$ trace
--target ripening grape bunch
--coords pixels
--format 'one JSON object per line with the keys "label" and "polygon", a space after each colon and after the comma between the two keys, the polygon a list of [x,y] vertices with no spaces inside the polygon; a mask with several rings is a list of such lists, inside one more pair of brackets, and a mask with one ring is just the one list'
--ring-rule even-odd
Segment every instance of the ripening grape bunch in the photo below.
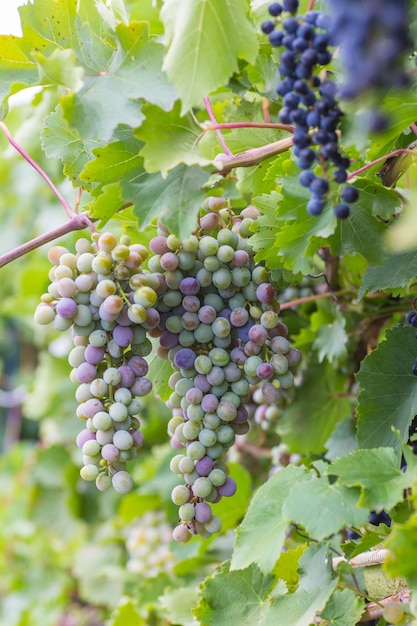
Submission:
{"label": "ripening grape bunch", "polygon": [[174,556],[170,549],[170,545],[172,538],[172,531],[162,512],[157,510],[147,512],[139,518],[127,529],[126,548],[128,554],[128,558],[126,566],[128,571],[142,576],[145,578],[153,578],[162,573],[171,574],[174,563]]}
{"label": "ripening grape bunch", "polygon": [[111,487],[121,493],[130,492],[134,483],[127,469],[127,462],[135,458],[143,440],[139,417],[141,406],[140,398],[151,392],[152,382],[146,377],[148,365],[144,357],[150,353],[152,347],[147,335],[148,330],[158,323],[159,315],[152,305],[157,301],[158,280],[140,267],[148,253],[146,248],[139,244],[130,245],[129,237],[123,236],[120,241],[111,232],[93,236],[94,242],[84,238],[77,240],[75,254],[60,246],[55,246],[49,251],[48,258],[53,264],[49,276],[51,283],[35,312],[35,321],[40,324],[52,324],[57,331],[70,330],[74,345],[67,359],[72,369],[70,378],[76,384],[77,416],[86,425],[77,438],[77,445],[83,454],[83,466],[80,473],[85,481],[94,481],[101,492]]}
{"label": "ripening grape bunch", "polygon": [[330,0],[330,10],[332,21],[331,28],[332,44],[339,47],[343,76],[339,90],[339,95],[342,99],[349,100],[365,95],[372,102],[369,129],[375,131],[386,130],[389,120],[378,111],[381,96],[388,88],[400,89],[410,85],[410,76],[405,69],[406,57],[414,52],[409,29],[409,15],[410,3],[406,0]]}
{"label": "ripening grape bunch", "polygon": [[263,32],[268,35],[271,46],[280,49],[279,68],[281,79],[276,88],[276,92],[282,99],[282,106],[279,113],[279,119],[282,123],[294,125],[293,142],[293,153],[301,170],[298,181],[312,193],[306,207],[308,214],[315,216],[320,215],[328,204],[332,204],[335,217],[346,220],[350,213],[350,205],[359,199],[358,189],[346,183],[350,159],[341,152],[338,130],[343,113],[337,102],[338,87],[324,68],[332,61],[330,25],[331,21],[329,16],[318,11],[310,11],[303,15],[297,15],[298,0],[285,0],[281,3],[273,3],[268,7],[272,19],[264,21],[261,27]]}
{"label": "ripening grape bunch", "polygon": [[271,402],[294,385],[294,369],[300,360],[300,353],[291,346],[287,338],[288,330],[279,317],[279,305],[266,268],[254,261],[254,253],[250,244],[251,226],[260,213],[255,207],[249,206],[236,215],[223,198],[209,198],[197,230],[188,238],[180,239],[159,224],[158,234],[150,241],[151,256],[148,263],[150,270],[159,276],[164,287],[155,305],[161,316],[158,355],[170,361],[174,370],[169,382],[172,392],[167,403],[173,414],[168,427],[172,445],[179,451],[171,460],[171,470],[184,481],[172,491],[172,500],[179,508],[179,523],[173,533],[175,540],[185,541],[195,533],[207,538],[221,527],[220,519],[214,514],[211,505],[236,493],[236,484],[227,471],[227,452],[235,442],[236,435],[244,435],[249,429],[247,406],[251,389],[259,386]]}

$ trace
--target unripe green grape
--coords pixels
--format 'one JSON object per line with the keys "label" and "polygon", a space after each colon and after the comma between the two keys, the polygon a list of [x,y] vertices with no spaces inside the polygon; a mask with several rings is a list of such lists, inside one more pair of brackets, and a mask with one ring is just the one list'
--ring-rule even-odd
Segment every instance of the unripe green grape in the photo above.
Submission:
{"label": "unripe green grape", "polygon": [[167,428],[167,431],[170,436],[174,436],[176,429],[179,425],[184,423],[184,421],[182,417],[178,416],[174,416],[169,420]]}
{"label": "unripe green grape", "polygon": [[219,532],[221,530],[222,524],[220,519],[217,515],[213,515],[211,519],[208,522],[204,523],[204,526],[207,531],[212,534]]}
{"label": "unripe green grape", "polygon": [[99,491],[107,491],[112,485],[112,477],[107,474],[103,472],[100,472],[97,477],[96,480],[96,486]]}
{"label": "unripe green grape", "polygon": [[[179,291],[175,290],[171,290],[167,292],[162,296],[162,302],[171,308],[176,308],[174,307],[179,306],[182,300],[182,295]],[[167,329],[170,330],[169,326],[167,326]],[[176,331],[170,331],[173,332],[178,332]],[[182,328],[182,323],[180,328]],[[167,321],[170,319],[169,317]]]}
{"label": "unripe green grape", "polygon": [[92,393],[90,391],[90,384],[88,383],[81,383],[78,387],[75,393],[75,398],[80,404],[94,397]]}
{"label": "unripe green grape", "polygon": [[92,421],[94,427],[98,430],[106,430],[112,427],[113,422],[108,412],[103,411],[99,411],[93,416]]}
{"label": "unripe green grape", "polygon": [[[203,264],[203,268],[210,272],[212,274],[217,271],[218,271],[221,266],[221,261],[216,257],[218,256],[209,256],[204,259]],[[213,276],[212,279],[213,281]]]}
{"label": "unripe green grape", "polygon": [[95,481],[98,476],[99,472],[99,468],[95,465],[91,464],[87,464],[80,469],[80,475],[83,480],[88,481]]}
{"label": "unripe green grape", "polygon": [[199,242],[199,255],[202,255],[203,258],[216,255],[217,251],[219,247],[219,244],[216,238],[209,236],[203,236]]}
{"label": "unripe green grape", "polygon": [[215,286],[220,289],[227,289],[231,285],[232,281],[232,275],[230,270],[224,267],[214,271],[212,279]]}
{"label": "unripe green grape", "polygon": [[71,367],[76,368],[80,365],[85,361],[84,357],[85,351],[85,347],[83,346],[78,346],[73,348],[70,352],[68,356],[68,362]]}
{"label": "unripe green grape", "polygon": [[195,255],[194,252],[190,252],[182,251],[178,253],[179,268],[182,270],[186,270],[191,271],[196,265]]}
{"label": "unripe green grape", "polygon": [[55,312],[52,307],[45,303],[40,303],[36,308],[34,315],[34,319],[37,324],[42,325],[47,325],[53,322],[55,318]]}
{"label": "unripe green grape", "polygon": [[128,415],[128,411],[126,406],[120,402],[115,402],[111,404],[108,411],[112,419],[116,422],[122,422],[126,419]]}
{"label": "unripe green grape", "polygon": [[133,293],[134,302],[142,306],[146,309],[154,306],[158,298],[156,293],[151,287],[142,286],[135,290],[134,295]]}
{"label": "unripe green grape", "polygon": [[270,310],[271,311],[265,311],[262,315],[260,319],[260,322],[263,327],[269,330],[275,328],[279,322],[279,318],[278,314],[274,311]]}
{"label": "unripe green grape", "polygon": [[139,399],[135,398],[133,398],[131,402],[127,405],[128,413],[131,416],[139,415],[138,414],[142,408],[142,405]]}
{"label": "unripe green grape", "polygon": [[213,340],[214,336],[213,330],[209,324],[200,323],[200,324],[194,331],[194,337],[195,341],[201,344],[208,344]]}
{"label": "unripe green grape", "polygon": [[227,263],[231,262],[234,256],[235,251],[233,247],[229,245],[220,245],[218,250],[217,253],[217,258],[223,263]]}
{"label": "unripe green grape", "polygon": [[121,375],[117,368],[113,367],[111,367],[106,369],[103,373],[103,380],[109,385],[110,385],[114,386],[119,384],[121,380]]}
{"label": "unripe green grape", "polygon": [[219,417],[216,413],[205,413],[203,421],[203,425],[207,428],[213,431],[217,429],[221,422],[220,418]]}
{"label": "unripe green grape", "polygon": [[117,244],[111,251],[111,255],[114,261],[122,261],[126,260],[129,256],[130,254],[130,250],[128,246],[121,244]]}
{"label": "unripe green grape", "polygon": [[53,320],[53,326],[57,331],[62,332],[63,332],[67,330],[71,327],[73,322],[71,318],[66,319],[61,317],[58,315],[56,315]]}
{"label": "unripe green grape", "polygon": [[179,335],[178,338],[179,342],[182,347],[191,347],[194,345],[195,341],[194,332],[186,330],[182,330]]}
{"label": "unripe green grape", "polygon": [[[231,403],[237,410],[240,407],[241,403],[241,397],[236,393],[232,391],[227,391],[221,398],[221,402],[227,402]],[[246,380],[242,379],[246,384],[248,384]]]}
{"label": "unripe green grape", "polygon": [[403,622],[405,613],[402,605],[398,603],[390,602],[385,605],[383,609],[383,613],[382,615],[385,620],[390,624],[398,624]]}
{"label": "unripe green grape", "polygon": [[184,455],[180,455],[183,457],[179,459],[178,466],[179,472],[184,473],[182,474],[188,473],[188,474],[193,472],[194,470],[194,461],[189,457]]}
{"label": "unripe green grape", "polygon": [[93,457],[97,456],[100,452],[101,451],[101,447],[99,443],[94,439],[89,439],[91,440],[86,441],[82,447],[82,451],[83,455],[87,455],[88,456]]}
{"label": "unripe green grape", "polygon": [[235,438],[235,434],[234,431],[231,426],[226,425],[222,425],[217,429],[216,433],[218,442],[222,444],[226,444],[232,442],[234,442]]}
{"label": "unripe green grape", "polygon": [[251,279],[251,273],[249,269],[245,267],[234,267],[231,272],[232,276],[232,281],[233,285],[241,288],[246,286],[250,283]]}
{"label": "unripe green grape", "polygon": [[210,480],[206,477],[200,477],[193,483],[192,487],[194,495],[201,498],[204,498],[209,495],[212,489],[212,484]]}
{"label": "unripe green grape", "polygon": [[69,266],[73,271],[74,270],[76,269],[76,265],[77,257],[73,253],[67,252],[62,255],[59,260],[59,265]]}
{"label": "unripe green grape", "polygon": [[194,483],[200,476],[195,469],[192,472],[188,473],[184,473],[183,477],[185,482],[189,485],[193,485]]}
{"label": "unripe green grape", "polygon": [[108,385],[104,380],[100,378],[97,378],[91,382],[90,385],[90,391],[93,396],[99,398],[103,398],[107,396],[108,394]]}
{"label": "unripe green grape", "polygon": [[112,476],[112,484],[114,489],[119,493],[126,493],[130,492],[133,487],[133,481],[131,477],[125,470],[120,470]]}
{"label": "unripe green grape", "polygon": [[217,240],[221,246],[224,245],[231,246],[232,248],[236,248],[238,241],[238,235],[234,232],[226,228],[223,228],[218,231]]}
{"label": "unripe green grape", "polygon": [[129,450],[133,445],[133,440],[132,435],[125,430],[116,430],[113,436],[113,442],[115,446],[121,450]]}
{"label": "unripe green grape", "polygon": [[182,474],[183,472],[180,468],[180,461],[188,457],[184,457],[186,456],[182,454],[177,454],[171,459],[170,464],[170,469],[173,473],[178,474]]}
{"label": "unripe green grape", "polygon": [[173,503],[177,506],[181,506],[187,503],[190,499],[190,492],[188,488],[184,485],[178,485],[174,487],[171,493],[171,499]]}
{"label": "unripe green grape", "polygon": [[203,420],[204,416],[204,411],[200,405],[190,405],[187,409],[187,414],[190,421],[195,423],[196,422],[200,422]]}
{"label": "unripe green grape", "polygon": [[209,355],[208,355],[212,362],[214,366],[220,367],[224,367],[228,364],[230,360],[230,356],[228,351],[222,348],[217,348],[217,347],[210,350]]}
{"label": "unripe green grape", "polygon": [[117,244],[117,240],[116,236],[109,232],[105,232],[100,235],[97,244],[98,249],[106,252],[110,252]]}
{"label": "unripe green grape", "polygon": [[215,445],[208,448],[207,449],[207,456],[214,460],[218,459],[223,456],[224,449],[222,444],[220,443],[216,443]]}
{"label": "unripe green grape", "polygon": [[257,300],[256,291],[256,285],[251,281],[241,289],[244,296],[249,302],[253,302]]}
{"label": "unripe green grape", "polygon": [[98,429],[96,433],[96,440],[103,446],[107,444],[109,444],[113,442],[114,428],[104,430]]}
{"label": "unripe green grape", "polygon": [[287,371],[286,373],[277,377],[280,385],[283,389],[287,389],[291,388],[294,384],[294,376],[292,372],[291,371]]}
{"label": "unripe green grape", "polygon": [[201,429],[200,423],[195,421],[189,421],[184,423],[183,430],[183,434],[186,439],[190,441],[191,441],[197,438]]}
{"label": "unripe green grape", "polygon": [[247,375],[252,377],[256,377],[257,368],[263,363],[263,361],[261,357],[254,355],[249,357],[248,357],[243,366],[244,371]]}
{"label": "unripe green grape", "polygon": [[217,468],[214,468],[208,475],[209,480],[210,480],[215,487],[217,487],[223,485],[226,481],[227,476],[225,472],[221,469]]}
{"label": "unripe green grape", "polygon": [[184,251],[189,252],[195,252],[197,251],[199,246],[199,242],[198,238],[194,235],[191,235],[182,241],[182,247]]}
{"label": "unripe green grape", "polygon": [[198,435],[199,440],[205,447],[209,447],[213,446],[217,442],[217,438],[216,433],[209,429],[205,428],[201,429]]}
{"label": "unripe green grape", "polygon": [[199,460],[205,456],[206,452],[206,447],[202,445],[199,441],[192,441],[187,448],[187,456],[188,456],[193,460]]}
{"label": "unripe green grape", "polygon": [[179,518],[184,521],[190,521],[194,519],[195,513],[195,508],[193,504],[191,503],[187,503],[185,504],[180,506],[179,511]]}
{"label": "unripe green grape", "polygon": [[149,355],[151,353],[153,348],[152,343],[149,339],[145,339],[143,342],[136,344],[132,345],[131,348],[132,352],[137,356],[145,357]]}
{"label": "unripe green grape", "polygon": [[175,438],[181,443],[185,445],[187,442],[187,438],[184,436],[183,432],[184,426],[184,422],[183,422],[177,426],[174,433]]}
{"label": "unripe green grape", "polygon": [[273,354],[270,360],[270,363],[274,369],[274,370],[277,375],[281,375],[285,374],[288,370],[288,361],[284,354]]}

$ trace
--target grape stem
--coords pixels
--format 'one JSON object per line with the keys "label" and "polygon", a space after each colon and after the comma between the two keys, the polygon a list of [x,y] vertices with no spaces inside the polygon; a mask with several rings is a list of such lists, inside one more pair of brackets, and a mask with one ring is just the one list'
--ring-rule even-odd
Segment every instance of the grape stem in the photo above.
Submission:
{"label": "grape stem", "polygon": [[13,138],[8,128],[4,123],[0,121],[0,130],[2,131],[13,148],[38,172],[48,185],[61,203],[66,213],[70,219],[74,217],[75,213],[74,212],[69,204],[46,173],[26,152]]}
{"label": "grape stem", "polygon": [[309,2],[307,8],[307,12],[312,10],[314,9],[315,1],[316,0],[309,0]]}
{"label": "grape stem", "polygon": [[269,128],[287,131],[293,133],[294,131],[294,126],[286,124],[275,123],[268,121],[266,122],[242,122],[220,123],[214,123],[206,126],[202,125],[200,126],[204,132],[209,131],[215,131],[224,129],[251,128]]}
{"label": "grape stem", "polygon": [[216,159],[216,166],[222,175],[226,175],[233,169],[237,167],[249,167],[257,164],[275,155],[288,151],[292,144],[292,138],[288,137],[261,147],[250,149],[234,156],[223,155]]}
{"label": "grape stem", "polygon": [[410,123],[410,128],[414,133],[417,137],[417,125],[416,123],[412,123],[411,125]]}
{"label": "grape stem", "polygon": [[50,242],[71,232],[84,229],[88,226],[93,233],[95,230],[94,225],[87,215],[82,213],[82,214],[75,215],[66,223],[56,228],[49,232],[39,236],[5,254],[0,256],[0,268],[15,260],[40,247],[45,244]]}
{"label": "grape stem", "polygon": [[404,148],[402,149],[398,149],[390,153],[372,161],[349,175],[347,180],[350,180],[355,177],[377,164],[397,155],[402,154],[414,154],[414,156],[416,151]]}
{"label": "grape stem", "polygon": [[[217,125],[217,120],[215,116],[214,111],[209,98],[205,97],[203,100],[206,109],[210,119],[213,124]],[[219,141],[224,151],[228,156],[232,156],[232,152],[227,145],[221,132],[218,128],[216,131],[216,133]]]}

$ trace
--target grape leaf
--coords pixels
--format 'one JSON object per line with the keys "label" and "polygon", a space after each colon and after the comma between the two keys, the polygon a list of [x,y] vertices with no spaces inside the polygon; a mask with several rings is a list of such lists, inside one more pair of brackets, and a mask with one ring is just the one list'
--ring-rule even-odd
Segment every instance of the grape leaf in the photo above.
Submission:
{"label": "grape leaf", "polygon": [[369,513],[368,509],[358,507],[358,501],[360,494],[359,489],[350,489],[343,485],[330,484],[327,476],[319,478],[312,477],[312,480],[294,485],[283,506],[283,513],[284,517],[302,525],[313,539],[321,540],[338,532],[346,526],[360,526],[366,523]]}
{"label": "grape leaf", "polygon": [[136,132],[136,136],[143,141],[144,145],[140,152],[144,160],[144,165],[147,172],[160,172],[164,178],[168,171],[180,163],[191,165],[197,164],[202,166],[209,165],[211,161],[200,156],[197,144],[198,138],[201,133],[201,129],[190,114],[180,117],[180,105],[178,101],[173,110],[168,113],[155,106],[146,106],[143,110],[146,119]]}
{"label": "grape leaf", "polygon": [[364,599],[359,597],[353,590],[347,589],[336,589],[332,594],[329,599],[324,610],[321,614],[321,618],[327,621],[332,626],[350,626],[358,623],[365,609],[365,604]]}
{"label": "grape leaf", "polygon": [[374,293],[378,291],[391,289],[394,290],[407,286],[408,283],[415,278],[416,274],[417,258],[417,250],[413,249],[406,252],[392,254],[384,258],[380,266],[372,266],[368,267],[363,277],[358,296],[358,300],[362,298],[368,293]]}
{"label": "grape leaf", "polygon": [[329,553],[326,544],[311,545],[304,553],[299,561],[302,573],[297,591],[293,593],[273,597],[258,626],[277,626],[277,624],[285,624],[285,626],[304,626],[314,623],[317,613],[323,610],[329,598],[337,585],[337,579],[333,575]]}
{"label": "grape leaf", "polygon": [[324,450],[325,444],[336,424],[352,413],[349,400],[344,395],[346,379],[335,368],[327,363],[307,368],[304,376],[303,383],[297,390],[294,401],[287,408],[277,424],[277,430],[284,440],[293,450],[303,454],[311,452],[319,454]]}
{"label": "grape leaf", "polygon": [[187,167],[184,165],[180,165],[170,171],[165,179],[158,173],[143,177],[138,177],[139,183],[134,180],[122,181],[123,195],[126,201],[132,201],[136,205],[134,210],[139,222],[140,227],[143,228],[155,218],[159,217],[172,233],[176,234],[181,238],[187,237],[196,228],[198,212],[206,193],[201,189],[208,178],[208,173],[196,166]]}
{"label": "grape leaf", "polygon": [[197,591],[192,589],[191,587],[182,587],[174,589],[165,588],[164,592],[158,599],[158,604],[162,607],[165,617],[173,624],[181,624],[181,626],[198,626],[198,623],[192,614],[192,609],[197,605]]}
{"label": "grape leaf", "polygon": [[258,489],[252,500],[245,518],[237,529],[234,549],[231,561],[231,570],[244,568],[253,563],[257,564],[263,573],[271,571],[282,549],[289,523],[289,519],[282,515],[282,508],[285,500],[295,482],[307,480],[308,474],[304,468],[292,466],[288,466],[270,477],[268,481]]}
{"label": "grape leaf", "polygon": [[76,59],[74,51],[70,49],[63,50],[56,48],[48,58],[40,53],[31,53],[38,63],[39,79],[40,84],[48,85],[52,83],[54,85],[61,85],[75,92],[79,91],[83,85],[83,81],[84,69],[76,66]]}
{"label": "grape leaf", "polygon": [[81,181],[79,177],[85,166],[92,157],[92,149],[98,145],[97,141],[91,139],[83,138],[75,128],[70,127],[63,115],[62,107],[58,104],[55,111],[46,116],[45,125],[41,135],[42,147],[49,158],[58,158],[62,160],[64,174],[70,178],[74,186],[82,186],[88,189],[89,185]]}
{"label": "grape leaf", "polygon": [[112,183],[103,186],[100,190],[100,195],[93,201],[87,204],[84,208],[88,211],[91,218],[100,219],[99,229],[101,229],[113,216],[120,208],[123,204],[123,200],[121,194],[121,189],[119,183]]}
{"label": "grape leaf", "polygon": [[391,556],[385,565],[386,571],[393,576],[405,576],[414,594],[417,593],[417,572],[416,568],[417,550],[417,513],[413,512],[405,522],[396,524],[386,542],[386,546],[390,551]]}
{"label": "grape leaf", "polygon": [[217,569],[213,575],[205,579],[200,588],[200,601],[197,607],[193,612],[201,626],[218,626],[223,623],[232,626],[252,626],[258,623],[266,607],[264,600],[275,578],[270,574],[262,574],[258,567],[253,564],[244,570],[234,571],[229,571],[229,563],[225,562]]}
{"label": "grape leaf", "polygon": [[31,49],[27,42],[19,37],[0,35],[0,100],[2,101],[10,92],[13,93],[28,86],[37,85],[39,78],[37,64],[33,59],[31,53]]}
{"label": "grape leaf", "polygon": [[318,310],[311,315],[311,329],[316,337],[313,343],[313,347],[318,351],[318,356],[320,363],[326,358],[330,363],[335,360],[340,359],[346,356],[346,346],[348,339],[345,329],[346,321],[339,309],[333,302],[327,301],[322,301],[318,303]]}
{"label": "grape leaf", "polygon": [[417,378],[410,372],[416,358],[415,331],[409,327],[399,327],[387,331],[385,340],[363,360],[357,378],[360,389],[358,398],[357,421],[358,426],[357,435],[360,448],[371,448],[385,446],[392,446],[398,450],[401,443],[392,429],[398,430],[402,439],[407,441],[409,426],[413,417],[417,414]]}
{"label": "grape leaf", "polygon": [[108,626],[143,626],[145,623],[135,607],[132,601],[127,599],[115,609],[110,618]]}
{"label": "grape leaf", "polygon": [[[257,38],[252,25],[246,17],[247,7],[245,0],[181,0],[166,0],[163,5],[161,16],[165,29],[167,51],[163,67],[172,83],[175,87],[182,101],[182,115],[195,105],[201,105],[202,100],[213,90],[227,83],[231,75],[238,70],[238,57],[254,63],[257,52]],[[217,56],[213,63],[213,51],[222,51]]]}
{"label": "grape leaf", "polygon": [[143,168],[143,160],[138,153],[143,144],[132,135],[131,128],[129,133],[124,140],[110,143],[101,148],[96,148],[92,150],[94,158],[87,163],[80,176],[82,180],[90,183],[97,182],[104,183],[119,182],[122,177],[127,176],[132,172],[136,173]]}
{"label": "grape leaf", "polygon": [[282,263],[278,250],[275,246],[277,227],[277,205],[281,199],[281,195],[273,191],[270,195],[263,195],[254,199],[254,204],[263,212],[255,221],[253,225],[254,234],[250,238],[250,243],[256,254],[255,258],[256,262],[265,261],[268,269],[276,269],[281,267]]}
{"label": "grape leaf", "polygon": [[370,509],[380,510],[384,508],[389,509],[393,508],[399,501],[403,500],[404,490],[410,487],[413,482],[413,472],[409,470],[405,472],[401,471],[397,452],[391,447],[386,448],[364,449],[356,450],[346,456],[338,459],[330,466],[329,473],[339,476],[338,482],[349,487],[360,486],[362,491],[358,506],[364,506]]}
{"label": "grape leaf", "polygon": [[152,382],[153,386],[153,393],[163,401],[167,401],[173,390],[169,387],[168,382],[170,377],[174,371],[169,360],[162,359],[157,353],[157,348],[159,344],[157,340],[151,339],[153,346],[153,350],[150,357],[148,359],[149,368],[148,373],[149,378]]}

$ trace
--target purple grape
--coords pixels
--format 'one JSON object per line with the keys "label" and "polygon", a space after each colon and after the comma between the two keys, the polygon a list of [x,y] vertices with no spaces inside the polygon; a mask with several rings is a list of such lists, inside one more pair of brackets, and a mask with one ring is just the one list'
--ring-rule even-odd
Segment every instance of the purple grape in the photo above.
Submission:
{"label": "purple grape", "polygon": [[145,322],[142,323],[142,326],[147,329],[152,329],[158,327],[158,326],[160,322],[160,313],[155,308],[151,307],[150,307],[146,309],[146,318]]}
{"label": "purple grape", "polygon": [[230,322],[233,326],[238,327],[245,326],[249,319],[249,313],[244,307],[238,307],[232,311],[230,317]]}
{"label": "purple grape", "polygon": [[198,522],[203,523],[209,522],[212,517],[212,511],[210,505],[205,502],[198,502],[195,507],[195,518]]}
{"label": "purple grape", "polygon": [[235,494],[237,489],[236,483],[232,478],[228,476],[224,484],[218,487],[217,488],[218,493],[222,496],[229,497]]}
{"label": "purple grape", "polygon": [[202,374],[198,374],[194,379],[194,386],[201,390],[203,393],[207,393],[211,390],[211,385],[208,381],[206,376]]}
{"label": "purple grape", "polygon": [[189,348],[182,348],[175,354],[174,359],[174,363],[178,369],[189,369],[193,367],[196,356],[195,352]]}
{"label": "purple grape", "polygon": [[137,377],[134,383],[131,387],[131,391],[133,395],[140,397],[144,396],[150,393],[152,389],[152,382],[148,379],[144,377]]}
{"label": "purple grape", "polygon": [[128,326],[124,326],[118,325],[112,330],[113,339],[116,343],[118,345],[125,348],[129,346],[132,342],[133,338],[133,333],[132,329]]}
{"label": "purple grape", "polygon": [[140,447],[143,445],[144,441],[144,437],[143,433],[139,430],[131,430],[133,431],[129,431],[132,437],[133,441],[133,447]]}
{"label": "purple grape", "polygon": [[118,368],[118,371],[121,377],[120,383],[119,383],[121,387],[128,388],[129,388],[134,384],[135,380],[135,374],[133,370],[127,365],[123,365]]}
{"label": "purple grape", "polygon": [[200,284],[195,278],[191,277],[186,277],[181,280],[179,287],[180,291],[185,295],[196,295],[200,290]]}
{"label": "purple grape", "polygon": [[237,409],[237,413],[236,416],[234,420],[235,423],[240,424],[244,423],[248,420],[249,414],[247,408],[243,405],[242,405]]}
{"label": "purple grape", "polygon": [[69,319],[74,317],[76,315],[78,306],[74,300],[70,298],[65,297],[60,299],[56,306],[56,311],[59,316],[65,319]]}
{"label": "purple grape", "polygon": [[79,366],[76,369],[75,375],[77,380],[81,383],[90,383],[95,379],[97,375],[97,371],[96,367],[92,364],[84,362]]}
{"label": "purple grape", "polygon": [[196,313],[200,308],[200,301],[198,297],[193,295],[186,295],[182,300],[182,305],[185,311]]}
{"label": "purple grape", "polygon": [[84,417],[88,419],[94,417],[94,415],[100,411],[104,411],[104,407],[101,401],[96,398],[92,398],[83,403],[82,408],[82,412]]}
{"label": "purple grape", "polygon": [[211,393],[205,395],[202,399],[201,404],[202,409],[207,413],[211,413],[215,412],[219,402],[218,398],[213,394],[209,394]]}
{"label": "purple grape", "polygon": [[77,447],[81,449],[86,441],[93,440],[97,439],[96,438],[96,434],[88,429],[84,429],[77,435],[76,442]]}
{"label": "purple grape", "polygon": [[84,357],[86,362],[91,364],[96,365],[102,361],[104,357],[105,353],[104,347],[96,347],[92,345],[88,345],[84,353]]}
{"label": "purple grape", "polygon": [[215,308],[210,305],[204,305],[199,309],[198,314],[199,320],[204,324],[211,324],[216,319],[217,315]]}
{"label": "purple grape", "polygon": [[203,458],[196,461],[195,464],[195,469],[199,476],[203,476],[206,477],[210,473],[214,466],[214,462],[213,461],[210,457],[206,456],[203,457]]}
{"label": "purple grape", "polygon": [[148,364],[144,358],[137,356],[133,356],[135,357],[130,358],[128,362],[128,366],[132,369],[136,377],[142,377],[147,375],[149,369]]}
{"label": "purple grape", "polygon": [[274,368],[268,363],[261,363],[263,364],[259,365],[256,371],[257,376],[262,380],[266,380],[272,377],[274,373]]}
{"label": "purple grape", "polygon": [[171,331],[165,330],[164,330],[160,336],[159,340],[160,346],[166,349],[170,349],[179,345],[179,342],[178,335],[170,332]]}
{"label": "purple grape", "polygon": [[250,340],[249,339],[249,331],[251,327],[256,323],[250,319],[244,326],[240,327],[237,328],[236,332],[239,339],[244,343],[245,343]]}
{"label": "purple grape", "polygon": [[255,345],[262,346],[264,345],[268,337],[268,331],[260,324],[256,324],[250,328],[248,333],[248,337],[250,341],[252,341]]}
{"label": "purple grape", "polygon": [[113,462],[117,460],[119,456],[120,451],[119,450],[114,444],[106,444],[102,447],[101,451],[101,455],[103,459],[109,462]]}
{"label": "purple grape", "polygon": [[272,302],[275,300],[276,294],[275,290],[270,283],[261,283],[256,290],[256,296],[260,302],[265,303]]}
{"label": "purple grape", "polygon": [[242,348],[240,348],[236,347],[231,350],[230,357],[232,362],[238,365],[243,365],[247,359],[247,356]]}

